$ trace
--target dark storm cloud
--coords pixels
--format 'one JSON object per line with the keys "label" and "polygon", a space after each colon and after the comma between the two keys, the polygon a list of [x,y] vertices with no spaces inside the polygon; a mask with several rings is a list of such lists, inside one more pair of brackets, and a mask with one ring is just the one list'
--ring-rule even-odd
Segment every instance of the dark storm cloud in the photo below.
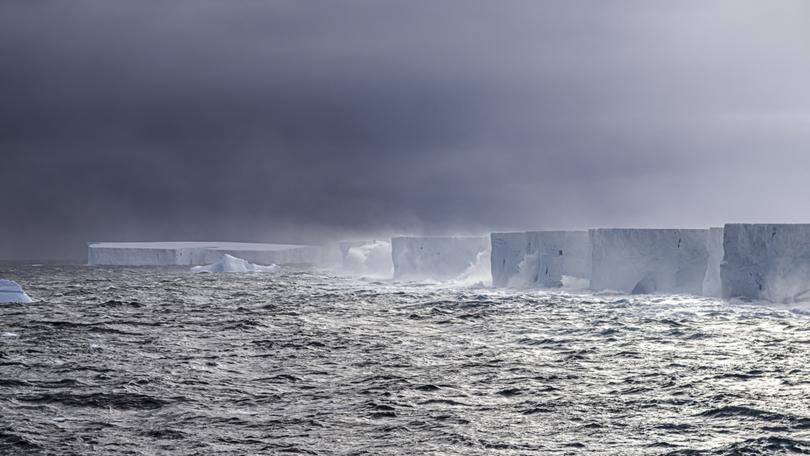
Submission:
{"label": "dark storm cloud", "polygon": [[808,221],[810,216],[804,206],[810,191],[805,183],[810,135],[810,63],[810,7],[804,2],[687,1],[683,2],[507,1],[376,2],[225,1],[131,2],[92,1],[38,2],[9,0],[0,4],[0,189],[4,195],[0,258],[79,256],[85,240],[152,239],[211,239],[312,241],[323,232],[338,236],[400,232],[482,232],[493,229],[607,226],[706,225],[731,220]]}

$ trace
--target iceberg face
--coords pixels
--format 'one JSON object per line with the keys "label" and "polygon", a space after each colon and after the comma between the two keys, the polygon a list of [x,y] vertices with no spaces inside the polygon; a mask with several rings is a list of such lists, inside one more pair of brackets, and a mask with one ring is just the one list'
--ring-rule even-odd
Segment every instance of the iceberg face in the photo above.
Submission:
{"label": "iceberg face", "polygon": [[390,278],[393,273],[392,251],[391,242],[378,240],[373,241],[340,241],[339,245],[342,256],[342,266],[344,271],[354,274],[368,275],[373,276]]}
{"label": "iceberg face", "polygon": [[525,287],[535,282],[537,264],[539,264],[539,257],[533,252],[529,252],[528,232],[514,232],[510,233],[491,233],[491,270],[493,287],[505,287],[510,286]]}
{"label": "iceberg face", "polygon": [[30,297],[24,292],[22,288],[17,282],[10,280],[0,279],[0,303],[31,303],[32,301]]}
{"label": "iceberg face", "polygon": [[591,266],[590,261],[591,257],[589,236],[587,231],[533,231],[529,232],[505,233],[491,233],[492,252],[491,257],[492,282],[494,287],[513,287],[517,288],[536,287],[559,287],[563,285],[563,277],[589,279]]}
{"label": "iceberg face", "polygon": [[416,280],[426,279],[437,280],[451,280],[460,278],[482,259],[481,252],[489,252],[489,239],[485,237],[393,237],[392,242],[392,255],[395,279]]}
{"label": "iceberg face", "polygon": [[220,260],[212,264],[201,266],[196,266],[192,267],[192,272],[197,273],[237,273],[260,272],[275,272],[279,270],[279,266],[275,265],[264,266],[253,264],[243,259],[234,257],[225,253]]}
{"label": "iceberg face", "polygon": [[591,288],[595,290],[610,290],[628,293],[681,293],[701,295],[707,270],[709,255],[707,246],[708,230],[692,229],[595,229],[590,231],[592,254]]}
{"label": "iceberg face", "polygon": [[212,263],[220,260],[224,254],[242,258],[250,262],[262,264],[314,264],[320,260],[320,248],[315,246],[225,242],[134,242],[132,243],[92,243],[88,245],[88,264],[94,265],[154,266],[159,265],[200,265]]}
{"label": "iceberg face", "polygon": [[713,227],[708,230],[707,239],[708,262],[703,284],[703,296],[714,297],[718,297],[722,296],[720,269],[724,254],[723,243],[723,237],[724,229],[720,227]]}
{"label": "iceberg face", "polygon": [[724,231],[724,259],[721,265],[722,296],[729,298],[740,297],[766,300],[778,303],[791,303],[810,300],[810,224],[726,224]]}

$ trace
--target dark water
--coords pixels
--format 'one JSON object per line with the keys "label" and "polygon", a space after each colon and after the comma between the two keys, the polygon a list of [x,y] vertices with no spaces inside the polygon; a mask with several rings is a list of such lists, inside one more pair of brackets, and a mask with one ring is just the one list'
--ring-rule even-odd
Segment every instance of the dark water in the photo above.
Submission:
{"label": "dark water", "polygon": [[288,272],[278,275],[192,275],[185,269],[162,268],[16,267],[0,267],[0,276],[18,280],[38,303],[0,307],[0,454],[762,454],[810,452],[810,312],[685,298],[505,292],[480,289],[378,283],[305,272]]}

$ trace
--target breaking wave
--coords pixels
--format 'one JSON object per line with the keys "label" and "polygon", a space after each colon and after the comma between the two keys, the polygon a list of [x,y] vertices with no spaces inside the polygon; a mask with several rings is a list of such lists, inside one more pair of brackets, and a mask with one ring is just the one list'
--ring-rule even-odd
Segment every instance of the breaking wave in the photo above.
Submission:
{"label": "breaking wave", "polygon": [[390,241],[385,241],[377,240],[363,245],[350,247],[347,251],[343,258],[343,270],[348,273],[381,278],[390,278],[393,274],[392,249]]}

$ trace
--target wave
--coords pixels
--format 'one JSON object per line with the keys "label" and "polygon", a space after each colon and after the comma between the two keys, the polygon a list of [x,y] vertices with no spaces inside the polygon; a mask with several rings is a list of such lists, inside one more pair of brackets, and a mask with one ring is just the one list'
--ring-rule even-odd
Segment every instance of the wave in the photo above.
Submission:
{"label": "wave", "polygon": [[490,251],[486,250],[478,253],[474,261],[457,278],[452,281],[453,284],[465,286],[473,286],[480,287],[491,286],[492,281],[491,276],[491,272]]}
{"label": "wave", "polygon": [[391,246],[391,242],[377,240],[357,246],[350,247],[343,256],[343,271],[349,273],[366,276],[390,278],[393,274],[393,267]]}

